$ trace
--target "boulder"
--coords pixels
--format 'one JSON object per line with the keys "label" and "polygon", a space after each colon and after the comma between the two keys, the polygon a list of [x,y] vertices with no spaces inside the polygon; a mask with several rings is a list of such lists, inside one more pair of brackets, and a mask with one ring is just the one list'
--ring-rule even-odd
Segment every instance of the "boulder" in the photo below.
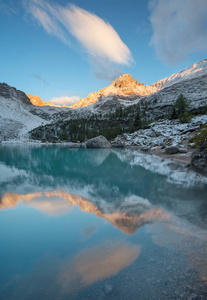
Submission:
{"label": "boulder", "polygon": [[199,147],[195,149],[195,150],[192,154],[191,162],[191,166],[197,170],[202,172],[206,174],[207,174],[207,148],[205,147]]}
{"label": "boulder", "polygon": [[86,142],[86,147],[89,148],[111,148],[111,144],[110,143],[104,136],[101,135],[94,138],[90,139]]}
{"label": "boulder", "polygon": [[179,153],[187,153],[188,152],[187,149],[183,148],[179,148]]}
{"label": "boulder", "polygon": [[175,154],[179,152],[179,148],[175,146],[169,146],[171,147],[167,147],[165,151],[166,154]]}

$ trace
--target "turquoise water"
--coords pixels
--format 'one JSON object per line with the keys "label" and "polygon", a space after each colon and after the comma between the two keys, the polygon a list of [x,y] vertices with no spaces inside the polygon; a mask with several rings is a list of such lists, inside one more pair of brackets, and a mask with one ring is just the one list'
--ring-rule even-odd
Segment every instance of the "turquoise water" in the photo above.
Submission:
{"label": "turquoise water", "polygon": [[185,168],[168,160],[130,150],[88,149],[69,149],[65,146],[53,146],[5,145],[0,147],[0,198],[0,299],[164,299],[207,299],[207,179],[190,171]]}

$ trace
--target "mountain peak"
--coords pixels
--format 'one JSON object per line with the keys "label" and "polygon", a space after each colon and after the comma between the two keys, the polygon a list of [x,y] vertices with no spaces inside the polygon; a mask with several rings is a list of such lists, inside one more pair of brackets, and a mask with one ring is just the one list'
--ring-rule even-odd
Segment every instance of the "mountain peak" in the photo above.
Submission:
{"label": "mountain peak", "polygon": [[71,108],[76,108],[90,105],[95,103],[100,99],[103,97],[106,97],[114,95],[122,97],[132,97],[136,96],[136,98],[139,98],[147,96],[152,93],[150,87],[138,82],[134,79],[132,77],[130,74],[123,74],[120,76],[107,87],[99,90],[99,92],[95,92],[88,95],[85,99],[81,98],[77,103],[71,106]]}
{"label": "mountain peak", "polygon": [[118,79],[123,80],[132,79],[132,76],[130,74],[126,73],[127,74],[123,74],[118,77],[119,78],[115,80],[120,80]]}

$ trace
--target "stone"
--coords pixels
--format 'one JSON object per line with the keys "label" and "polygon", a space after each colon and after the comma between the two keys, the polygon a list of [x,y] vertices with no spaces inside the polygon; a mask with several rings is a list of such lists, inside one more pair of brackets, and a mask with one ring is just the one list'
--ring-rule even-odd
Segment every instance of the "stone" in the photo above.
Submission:
{"label": "stone", "polygon": [[166,154],[171,154],[169,155],[175,154],[179,152],[179,148],[175,146],[169,146],[171,147],[167,147],[165,151]]}
{"label": "stone", "polygon": [[110,293],[114,290],[113,289],[111,284],[105,284],[104,289],[104,290],[106,294],[107,295],[112,294]]}
{"label": "stone", "polygon": [[156,137],[157,136],[155,132],[156,131],[152,131],[149,135],[151,137]]}
{"label": "stone", "polygon": [[188,300],[196,300],[197,298],[197,294],[193,293],[188,297]]}
{"label": "stone", "polygon": [[144,147],[141,147],[141,151],[146,152],[150,150],[150,148],[146,146],[142,146]]}
{"label": "stone", "polygon": [[202,172],[206,174],[207,174],[207,148],[205,147],[199,147],[195,149],[195,150],[192,154],[191,162],[191,166],[197,170]]}
{"label": "stone", "polygon": [[196,147],[195,146],[195,143],[191,143],[188,145],[192,148]]}
{"label": "stone", "polygon": [[166,147],[166,143],[162,142],[161,144],[160,142],[161,149],[167,148]]}
{"label": "stone", "polygon": [[104,136],[101,135],[94,138],[90,139],[86,142],[86,147],[89,148],[111,148],[111,144],[110,143]]}
{"label": "stone", "polygon": [[179,153],[187,153],[188,151],[184,148],[179,148]]}

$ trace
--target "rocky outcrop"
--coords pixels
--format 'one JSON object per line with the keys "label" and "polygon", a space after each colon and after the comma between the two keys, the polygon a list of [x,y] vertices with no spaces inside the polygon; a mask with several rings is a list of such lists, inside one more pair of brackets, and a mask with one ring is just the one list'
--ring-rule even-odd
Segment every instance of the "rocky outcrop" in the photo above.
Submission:
{"label": "rocky outcrop", "polygon": [[111,144],[110,143],[105,137],[100,135],[101,136],[94,137],[96,138],[89,139],[86,143],[86,147],[89,148],[111,148]]}
{"label": "rocky outcrop", "polygon": [[207,147],[203,147],[205,146],[196,148],[192,155],[191,164],[192,167],[199,171],[205,173],[203,174],[207,174]]}
{"label": "rocky outcrop", "polygon": [[17,98],[22,102],[25,104],[31,105],[31,103],[29,99],[25,93],[21,91],[16,89],[16,88],[10,86],[5,83],[0,83],[0,97],[2,97],[8,99],[13,98]]}
{"label": "rocky outcrop", "polygon": [[121,143],[126,147],[130,147],[135,146],[144,151],[154,150],[157,149],[161,149],[163,153],[168,154],[186,153],[190,150],[192,153],[192,148],[194,145],[190,142],[193,133],[203,124],[207,124],[207,115],[193,117],[190,123],[181,123],[177,120],[162,120],[156,121],[150,124],[149,128],[145,129],[141,129],[132,133],[127,133],[120,135],[116,137],[114,143],[118,144]]}

